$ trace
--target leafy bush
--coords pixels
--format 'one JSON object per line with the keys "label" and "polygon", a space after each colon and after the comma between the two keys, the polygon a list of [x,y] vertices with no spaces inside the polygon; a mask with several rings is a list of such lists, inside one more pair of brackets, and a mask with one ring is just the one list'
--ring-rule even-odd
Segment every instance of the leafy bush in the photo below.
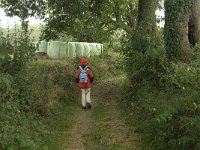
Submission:
{"label": "leafy bush", "polygon": [[[6,48],[2,50],[5,52],[1,53],[0,62],[0,103],[1,101],[0,110],[0,149],[13,149],[17,150],[26,149],[39,149],[48,149],[46,142],[47,138],[50,134],[50,130],[47,126],[46,121],[52,113],[51,109],[59,103],[72,103],[72,99],[74,98],[74,91],[73,81],[74,83],[72,72],[74,68],[69,67],[68,70],[65,64],[61,63],[56,63],[53,61],[29,61],[33,59],[32,58],[33,47],[28,36],[24,34],[19,34],[19,37],[16,38],[17,44],[13,46],[8,43],[9,39],[5,39],[4,43],[0,43],[0,48]],[[72,66],[71,62],[67,62],[68,66]],[[8,51],[8,46],[11,50]],[[7,48],[4,44],[8,45]],[[68,94],[65,92],[68,91]]]}
{"label": "leafy bush", "polygon": [[197,45],[194,50],[192,63],[188,64],[178,62],[174,63],[170,62],[166,57],[165,50],[162,45],[162,41],[153,39],[153,40],[139,32],[135,32],[133,39],[129,41],[128,45],[124,53],[126,57],[125,61],[127,74],[129,79],[125,86],[127,87],[125,96],[122,100],[125,113],[127,117],[127,122],[131,126],[136,125],[136,131],[143,134],[144,149],[151,150],[166,150],[171,149],[176,150],[180,149],[187,150],[195,150],[200,149],[200,143],[198,139],[200,131],[200,102],[199,98],[200,96],[199,91],[200,87],[199,68],[200,63],[199,60],[199,46]]}
{"label": "leafy bush", "polygon": [[148,53],[136,54],[133,60],[134,63],[131,74],[131,79],[132,83],[130,91],[126,91],[128,96],[122,100],[126,103],[126,107],[129,107],[127,114],[134,114],[134,119],[133,116],[129,115],[129,121],[136,122],[137,127],[136,131],[144,134],[144,142],[146,142],[146,149],[158,150],[177,149],[189,149],[194,150],[200,148],[199,138],[200,128],[200,109],[199,90],[200,86],[199,69],[199,61],[194,61],[190,64],[178,63],[169,65],[166,61],[164,55],[158,51],[153,50]]}
{"label": "leafy bush", "polygon": [[151,49],[153,50],[149,50],[143,53],[135,51],[136,52],[132,52],[132,57],[128,58],[126,61],[127,66],[126,68],[130,79],[134,81],[136,84],[140,84],[148,82],[148,84],[151,84],[155,86],[159,86],[164,83],[164,75],[168,74],[169,70],[168,67],[169,66],[166,60],[165,54],[163,50],[161,49]]}
{"label": "leafy bush", "polygon": [[[0,149],[44,149],[48,147],[46,144],[44,139],[48,139],[50,132],[43,121],[46,117],[46,119],[52,114],[51,109],[60,103],[65,103],[70,104],[74,103],[75,87],[74,83],[73,76],[70,72],[64,64],[52,62],[43,61],[28,63],[26,68],[14,76],[12,76],[5,74],[0,74],[0,82],[3,88],[0,88],[1,106],[0,121],[1,119],[0,128],[1,135],[0,138]],[[67,62],[70,67],[71,63]],[[74,69],[73,72],[74,75]]]}
{"label": "leafy bush", "polygon": [[13,92],[13,86],[14,84],[12,76],[11,76],[8,74],[2,74],[1,72],[0,77],[0,86],[1,84],[0,88],[0,92],[1,98],[0,96],[1,101],[7,99],[5,100],[10,100],[12,96]]}

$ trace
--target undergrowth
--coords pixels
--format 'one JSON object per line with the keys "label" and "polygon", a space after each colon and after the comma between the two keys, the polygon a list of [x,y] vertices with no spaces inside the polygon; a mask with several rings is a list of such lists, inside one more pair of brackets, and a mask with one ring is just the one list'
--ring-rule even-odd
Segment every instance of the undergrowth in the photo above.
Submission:
{"label": "undergrowth", "polygon": [[[1,105],[0,117],[1,121],[0,126],[0,149],[21,149],[19,150],[26,149],[43,149],[54,149],[52,145],[56,141],[62,141],[64,136],[60,130],[65,130],[71,127],[73,122],[72,116],[73,116],[75,100],[75,88],[73,76],[71,73],[75,70],[69,70],[68,67],[72,65],[71,62],[67,62],[66,65],[58,62],[57,63],[48,61],[36,61],[29,63],[15,75],[10,75],[6,73],[1,73],[0,83],[1,83],[0,93]],[[61,128],[62,124],[66,124],[66,126]]]}
{"label": "undergrowth", "polygon": [[[129,62],[134,64],[132,68],[128,66],[129,70],[128,72],[129,80],[125,83],[126,89],[124,94],[125,96],[121,99],[122,103],[122,108],[128,125],[134,128],[134,132],[139,132],[143,138],[143,149],[150,150],[166,150],[170,149],[175,150],[181,149],[182,150],[196,150],[200,149],[199,137],[200,135],[200,109],[199,90],[200,84],[199,71],[199,59],[195,58],[191,63],[187,64],[178,62],[179,63],[168,62],[165,56],[164,50],[160,52],[158,48],[157,51],[149,49],[146,53],[135,52],[134,58],[130,56]],[[195,53],[194,57],[198,57],[198,53]]]}

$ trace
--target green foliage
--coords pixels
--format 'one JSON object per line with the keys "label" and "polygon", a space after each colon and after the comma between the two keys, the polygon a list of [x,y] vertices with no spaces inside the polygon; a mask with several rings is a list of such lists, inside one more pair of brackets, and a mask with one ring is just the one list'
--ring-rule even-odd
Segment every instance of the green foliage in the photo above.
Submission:
{"label": "green foliage", "polygon": [[164,75],[168,74],[169,70],[168,68],[169,64],[167,61],[165,52],[163,48],[162,34],[158,32],[155,34],[157,34],[157,38],[152,37],[142,30],[142,27],[136,30],[131,40],[124,44],[126,44],[126,45],[124,49],[125,59],[126,70],[128,74],[130,80],[139,86],[141,84],[146,84],[146,81],[147,82],[152,85],[159,86],[163,84],[164,84]]}
{"label": "green foliage", "polygon": [[142,84],[148,84],[156,86],[163,86],[165,83],[165,78],[164,76],[169,72],[168,65],[167,61],[166,60],[164,51],[161,49],[154,49],[147,51],[143,54],[139,52],[132,53],[134,54],[134,57],[130,60],[129,58],[126,63],[128,64],[127,68],[128,74],[131,80],[136,84],[138,84],[139,87],[141,83]]}
{"label": "green foliage", "polygon": [[10,75],[6,74],[2,74],[1,72],[0,77],[0,86],[1,84],[0,90],[0,94],[1,96],[0,101],[6,100],[5,99],[9,101],[11,99],[12,99],[13,94],[13,90],[12,89],[14,85],[13,83],[13,79]]}
{"label": "green foliage", "polygon": [[174,66],[174,72],[170,80],[175,86],[171,86],[159,91],[156,89],[149,89],[146,87],[143,88],[143,93],[140,98],[142,102],[139,104],[142,109],[140,110],[147,118],[139,119],[144,121],[139,123],[143,124],[138,128],[147,135],[151,142],[154,148],[159,149],[198,149],[199,141],[198,143],[199,129],[199,112],[200,114],[199,103],[200,103],[198,99],[199,95],[198,91],[199,89],[199,69],[195,67],[190,66],[183,64],[179,64]]}
{"label": "green foliage", "polygon": [[136,23],[137,9],[137,1],[133,0],[126,0],[114,1],[116,0],[109,1],[101,0],[103,1],[95,0],[82,1],[80,0],[67,0],[59,1],[49,0],[48,2],[49,12],[49,16],[47,26],[45,30],[43,38],[48,40],[57,38],[60,33],[64,33],[71,36],[80,41],[94,42],[98,41],[101,42],[105,42],[109,41],[110,36],[115,32],[113,31],[118,29],[124,31],[128,34],[131,34]]}
{"label": "green foliage", "polygon": [[[138,27],[133,37],[125,51],[126,59],[126,68],[129,79],[127,84],[129,87],[126,91],[126,96],[122,99],[124,110],[128,120],[127,121],[130,126],[136,125],[136,132],[143,133],[144,149],[151,150],[166,150],[171,149],[175,150],[182,149],[192,149],[196,150],[199,149],[199,142],[198,140],[200,127],[199,123],[200,117],[199,119],[200,111],[199,106],[200,102],[198,98],[200,96],[199,93],[200,82],[199,77],[199,55],[198,46],[196,47],[193,60],[190,64],[185,64],[179,62],[175,63],[170,60],[177,60],[177,56],[180,55],[180,38],[182,38],[179,33],[181,30],[176,21],[182,22],[185,18],[179,14],[184,14],[187,9],[187,12],[192,1],[165,1],[166,6],[167,5],[173,6],[166,8],[170,16],[166,16],[169,22],[166,25],[164,38],[168,40],[166,51],[163,47],[163,41],[153,37],[149,34],[145,33],[142,26]],[[176,10],[177,6],[180,10]]]}
{"label": "green foliage", "polygon": [[[10,44],[10,45],[6,44],[9,46],[11,50],[9,52],[8,50],[10,49],[6,49],[7,53],[6,58],[5,56],[4,60],[1,65],[2,65],[4,72],[6,72],[13,75],[20,71],[25,65],[31,59],[33,55],[34,50],[35,51],[34,47],[31,43],[31,41],[28,36],[28,32],[16,32],[13,38],[14,39],[7,39],[9,43],[13,42],[12,43],[12,45]],[[7,48],[6,46],[5,48]]]}
{"label": "green foliage", "polygon": [[10,16],[17,16],[23,20],[23,22],[26,18],[31,17],[37,15],[37,16],[42,14],[45,9],[45,1],[41,0],[39,0],[32,2],[34,1],[31,1],[27,0],[29,1],[17,0],[13,1],[1,0],[0,2],[0,6],[4,8],[5,10],[7,15]]}
{"label": "green foliage", "polygon": [[[136,66],[135,63],[140,63],[143,61],[142,58],[143,56],[151,54],[152,50],[156,52],[158,48],[158,52],[162,46],[162,39],[158,33],[156,29],[156,20],[155,11],[158,5],[157,1],[150,0],[147,4],[144,0],[140,0],[138,5],[138,23],[135,29],[131,39],[129,41],[125,42],[125,48],[124,53],[126,56],[126,64],[128,71],[129,72],[134,73],[132,72],[136,70],[130,66]],[[147,66],[150,62],[147,62],[148,64],[140,64],[143,66]],[[136,71],[139,69],[138,67]],[[164,55],[160,56],[163,57],[163,56]],[[134,76],[130,77],[131,78]]]}
{"label": "green foliage", "polygon": [[144,149],[161,150],[174,149],[172,150],[181,149],[199,149],[199,142],[198,140],[200,128],[199,119],[200,111],[199,106],[200,102],[198,98],[200,96],[199,93],[200,82],[199,77],[199,68],[198,53],[195,53],[196,59],[189,64],[180,63],[169,63],[166,58],[164,51],[161,49],[151,49],[143,53],[139,52],[130,53],[135,57],[132,57],[126,61],[133,63],[132,67],[128,66],[129,70],[128,74],[131,82],[130,89],[125,92],[127,96],[122,99],[124,105],[126,109],[127,118],[129,123],[136,125],[136,131],[143,134]]}
{"label": "green foliage", "polygon": [[6,58],[11,51],[11,47],[12,49],[11,45],[10,40],[9,42],[8,38],[5,37],[2,31],[0,34],[0,56],[1,62],[4,58],[5,60]]}
{"label": "green foliage", "polygon": [[[31,99],[30,100],[31,96],[27,97],[27,99],[24,98],[25,94],[23,93],[18,93],[24,91],[20,91],[20,85],[15,81],[15,77],[12,76],[7,74],[1,74],[0,79],[1,87],[0,91],[1,103],[0,109],[1,109],[0,117],[1,121],[0,126],[0,130],[1,134],[0,139],[0,145],[1,149],[37,149],[41,147],[37,145],[35,145],[35,140],[36,142],[39,137],[43,137],[44,129],[44,125],[42,125],[38,120],[38,116],[36,119],[36,115],[31,113],[30,114],[26,111],[31,111],[28,109],[29,103],[33,98]],[[37,129],[37,132],[35,132],[29,129]],[[21,85],[21,86],[25,86],[24,81]],[[29,89],[26,90],[29,91]]]}
{"label": "green foliage", "polygon": [[[13,36],[9,34],[6,38],[1,35],[0,48],[1,55],[0,68],[1,68],[0,73],[0,100],[1,104],[0,109],[0,149],[17,149],[15,150],[28,149],[39,150],[48,149],[47,143],[52,139],[48,138],[51,134],[50,132],[52,129],[50,124],[43,120],[47,120],[49,116],[55,117],[52,108],[62,103],[63,108],[69,104],[72,105],[72,98],[74,101],[74,91],[73,80],[74,68],[68,66],[68,71],[64,64],[44,61],[30,61],[32,58],[34,49],[32,45],[27,32],[23,30],[22,32],[18,32]],[[73,65],[69,62],[65,62],[70,66]]]}
{"label": "green foliage", "polygon": [[[67,70],[65,65],[58,63],[48,63],[44,61],[34,62],[27,64],[27,67],[22,70],[17,74],[13,76],[6,74],[1,74],[0,77],[1,89],[0,87],[1,107],[1,111],[0,120],[1,118],[0,129],[1,133],[0,140],[0,149],[43,149],[47,148],[49,143],[52,139],[48,137],[51,135],[51,124],[53,127],[53,122],[50,123],[45,121],[48,117],[56,119],[57,113],[61,113],[60,110],[55,112],[55,108],[62,103],[62,109],[66,109],[72,106],[74,102],[75,89],[75,85],[73,81],[73,75]],[[70,114],[67,110],[68,115],[65,116],[70,116]],[[48,124],[49,128],[46,127]],[[72,108],[68,109],[71,110]]]}
{"label": "green foliage", "polygon": [[[31,41],[36,42],[40,40],[41,33],[43,28],[44,28],[43,25],[37,24],[33,25],[29,25],[28,30],[29,35],[29,39],[31,39]],[[7,29],[3,28],[2,29],[3,34],[5,35],[10,34],[11,41],[12,40],[14,40],[14,34],[15,36],[16,32],[20,32],[22,31],[21,26],[17,24],[16,26],[15,24],[15,27],[10,28],[8,32]]]}

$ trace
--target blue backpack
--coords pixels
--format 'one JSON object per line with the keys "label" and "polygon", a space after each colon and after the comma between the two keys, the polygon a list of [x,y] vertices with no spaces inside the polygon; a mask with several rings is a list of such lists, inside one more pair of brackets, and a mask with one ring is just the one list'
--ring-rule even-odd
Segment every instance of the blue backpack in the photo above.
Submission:
{"label": "blue backpack", "polygon": [[84,83],[83,84],[87,83],[88,79],[88,78],[86,71],[87,67],[88,69],[87,65],[83,70],[81,66],[79,66],[79,68],[81,71],[80,76],[79,74],[80,83]]}

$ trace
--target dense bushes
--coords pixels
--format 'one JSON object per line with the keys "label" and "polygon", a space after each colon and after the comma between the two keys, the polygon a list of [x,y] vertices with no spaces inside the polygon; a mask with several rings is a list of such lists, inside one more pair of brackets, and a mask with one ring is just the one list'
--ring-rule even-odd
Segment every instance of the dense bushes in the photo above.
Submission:
{"label": "dense bushes", "polygon": [[[15,76],[11,76],[7,74],[1,74],[0,83],[1,83],[0,94],[1,101],[0,116],[1,123],[0,124],[0,145],[1,149],[44,149],[48,147],[43,139],[47,139],[50,132],[47,127],[47,124],[43,120],[48,118],[51,113],[51,108],[56,107],[60,102],[69,104],[74,98],[74,83],[73,76],[70,72],[70,70],[66,70],[66,65],[60,63],[41,61],[37,61],[28,64],[26,68]],[[67,93],[65,92],[70,89],[70,92]],[[70,65],[69,61],[66,63]],[[74,70],[73,66],[71,69]]]}
{"label": "dense bushes", "polygon": [[55,120],[53,109],[62,103],[62,106],[68,108],[66,104],[73,104],[72,101],[74,97],[74,82],[73,78],[74,68],[72,64],[74,62],[66,62],[65,63],[45,60],[33,60],[32,58],[34,49],[29,38],[26,33],[23,34],[19,33],[19,36],[12,40],[9,37],[5,38],[1,35],[0,42],[0,101],[0,149],[13,149],[17,150],[30,149],[36,150],[43,149],[48,149],[48,142],[51,128],[51,124],[48,124],[46,120],[50,120],[53,115]]}
{"label": "dense bushes", "polygon": [[[131,52],[133,55],[127,59],[128,65],[127,65],[129,77],[132,83],[126,93],[127,96],[123,98],[124,106],[126,106],[126,114],[128,114],[128,123],[136,125],[136,131],[142,133],[144,136],[145,149],[150,150],[150,149],[155,150],[181,149],[194,150],[200,149],[200,144],[199,140],[200,134],[200,101],[199,99],[200,95],[199,91],[200,85],[199,71],[200,73],[198,57],[189,64],[181,63],[169,63],[165,56],[164,50],[151,48],[145,52],[135,51]],[[132,64],[132,67],[129,65]]]}
{"label": "dense bushes", "polygon": [[140,97],[140,102],[137,102],[141,108],[140,113],[144,113],[146,117],[142,117],[142,118],[138,120],[140,125],[138,126],[140,130],[148,136],[148,138],[152,144],[152,149],[199,149],[199,144],[198,140],[200,128],[199,119],[200,111],[199,106],[200,102],[198,99],[199,95],[198,88],[199,86],[198,75],[195,67],[188,70],[188,66],[183,64],[179,64],[174,69],[174,73],[171,79],[171,83],[175,85],[168,86],[162,89],[149,88],[145,86],[142,89],[142,94],[138,97]]}
{"label": "dense bushes", "polygon": [[194,60],[189,64],[177,62],[170,62],[166,56],[166,52],[163,46],[162,33],[158,32],[157,35],[158,39],[153,38],[142,32],[135,30],[133,37],[126,46],[124,53],[126,57],[125,56],[126,69],[129,80],[126,84],[127,87],[125,97],[123,98],[124,110],[126,111],[127,119],[131,126],[136,124],[136,131],[143,134],[143,140],[145,144],[144,148],[148,150],[152,149],[153,150],[184,149],[199,149],[200,147],[198,140],[200,129],[199,117],[200,113],[200,100],[197,98],[200,96],[199,91],[200,84],[199,73],[199,59],[198,49],[194,56]]}

